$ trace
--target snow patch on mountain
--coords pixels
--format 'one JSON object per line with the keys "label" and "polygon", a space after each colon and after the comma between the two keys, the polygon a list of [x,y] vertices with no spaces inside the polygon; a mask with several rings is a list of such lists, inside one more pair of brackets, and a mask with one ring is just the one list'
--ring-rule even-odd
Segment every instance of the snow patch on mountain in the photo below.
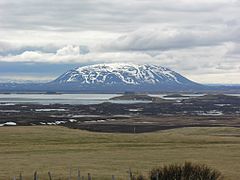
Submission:
{"label": "snow patch on mountain", "polygon": [[96,84],[123,84],[130,85],[151,84],[161,84],[166,83],[179,84],[183,84],[182,80],[186,81],[187,79],[175,72],[167,68],[156,65],[145,64],[143,65],[139,65],[128,63],[112,63],[108,64],[99,64],[87,66],[79,67],[69,71],[64,74],[54,81],[61,84],[66,83],[72,83],[89,84],[87,85]]}

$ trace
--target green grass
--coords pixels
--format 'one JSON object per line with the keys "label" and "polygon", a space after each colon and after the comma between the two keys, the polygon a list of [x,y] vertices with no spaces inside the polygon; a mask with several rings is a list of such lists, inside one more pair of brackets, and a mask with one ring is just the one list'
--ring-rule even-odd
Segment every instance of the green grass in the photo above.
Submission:
{"label": "green grass", "polygon": [[29,180],[35,170],[39,172],[40,178],[47,179],[47,172],[51,171],[55,179],[64,177],[66,178],[69,172],[71,166],[75,177],[78,166],[81,170],[82,174],[86,175],[89,171],[96,179],[110,179],[112,174],[116,175],[116,179],[127,179],[127,171],[129,167],[135,172],[139,171],[146,175],[152,168],[165,164],[176,163],[182,163],[185,161],[190,161],[196,163],[203,163],[222,172],[226,179],[239,179],[240,175],[240,129],[234,128],[185,128],[152,133],[138,134],[119,134],[95,133],[53,126],[33,126],[29,127],[0,127],[0,179],[12,179],[13,175],[17,175],[22,171],[24,178]]}

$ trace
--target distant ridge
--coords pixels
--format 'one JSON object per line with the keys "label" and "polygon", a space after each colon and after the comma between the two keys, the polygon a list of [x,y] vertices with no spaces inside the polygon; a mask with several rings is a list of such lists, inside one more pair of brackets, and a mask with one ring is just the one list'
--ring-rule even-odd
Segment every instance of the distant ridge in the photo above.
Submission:
{"label": "distant ridge", "polygon": [[210,92],[215,93],[217,92],[240,93],[240,86],[210,86],[197,83],[190,80],[178,73],[168,68],[156,65],[150,64],[139,65],[130,63],[111,63],[109,64],[99,64],[77,67],[66,72],[51,82],[45,83],[0,83],[0,92],[4,93],[13,92],[29,92],[58,93],[112,93],[135,92],[164,93],[162,92]]}
{"label": "distant ridge", "polygon": [[67,72],[55,80],[54,82],[63,83],[72,83],[70,82],[85,84],[129,84],[133,85],[142,84],[150,84],[167,83],[165,82],[172,83],[177,83],[179,84],[188,82],[190,81],[170,69],[159,66],[153,65],[140,65],[121,63],[113,63],[111,64],[101,64],[79,67],[74,69]]}
{"label": "distant ridge", "polygon": [[188,79],[176,72],[164,67],[150,64],[138,65],[130,63],[113,63],[109,64],[99,64],[87,66],[79,67],[66,72],[55,80],[48,84],[53,84],[67,88],[71,87],[74,89],[78,87],[87,90],[109,90],[116,91],[121,90],[130,91],[128,90],[135,91],[164,90],[174,90],[178,89],[180,90],[195,89],[203,86]]}

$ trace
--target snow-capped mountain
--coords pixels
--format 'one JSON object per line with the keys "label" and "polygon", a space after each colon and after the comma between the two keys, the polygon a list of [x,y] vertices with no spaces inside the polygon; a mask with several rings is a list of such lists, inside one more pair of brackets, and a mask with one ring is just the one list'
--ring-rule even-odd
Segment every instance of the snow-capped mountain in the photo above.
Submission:
{"label": "snow-capped mountain", "polygon": [[189,80],[178,73],[167,68],[155,65],[146,64],[144,65],[139,65],[127,63],[113,63],[109,64],[99,64],[75,68],[65,73],[49,84],[54,84],[61,87],[69,89],[70,87],[74,89],[88,90],[107,91],[146,91],[153,90],[157,91],[164,90],[176,90],[176,88],[180,90],[188,89],[190,90],[197,86],[202,86],[198,84]]}
{"label": "snow-capped mountain", "polygon": [[0,83],[0,92],[43,92],[52,93],[56,92],[71,93],[111,93],[134,92],[182,92],[211,92],[209,91],[218,92],[216,91],[225,92],[239,92],[239,87],[219,86],[214,87],[198,84],[184,77],[180,74],[167,68],[155,65],[146,64],[144,65],[139,65],[128,63],[113,63],[111,64],[101,64],[79,67],[68,71],[55,80],[48,83]]}
{"label": "snow-capped mountain", "polygon": [[133,85],[150,84],[148,85],[158,84],[162,84],[166,83],[171,84],[180,84],[193,83],[179,74],[167,68],[155,65],[141,65],[122,63],[112,63],[110,64],[100,64],[81,67],[76,68],[65,73],[58,78],[53,82],[61,84],[68,83],[76,83],[80,85],[116,85],[118,84]]}

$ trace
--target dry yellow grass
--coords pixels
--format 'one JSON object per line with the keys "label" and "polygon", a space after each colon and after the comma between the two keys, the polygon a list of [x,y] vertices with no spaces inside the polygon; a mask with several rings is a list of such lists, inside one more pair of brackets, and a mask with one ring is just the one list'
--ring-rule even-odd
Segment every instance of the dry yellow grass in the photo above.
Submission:
{"label": "dry yellow grass", "polygon": [[86,175],[89,171],[93,175],[94,179],[110,179],[112,174],[116,175],[116,179],[127,179],[127,171],[130,166],[134,172],[140,171],[146,174],[151,168],[164,164],[175,163],[181,163],[185,161],[189,161],[206,164],[221,171],[227,179],[239,180],[240,174],[240,129],[234,128],[185,128],[152,133],[138,134],[119,134],[95,133],[53,126],[33,126],[29,127],[0,127],[0,180],[10,179],[21,172],[23,173],[24,179],[30,179],[34,171],[39,171],[40,179],[47,179],[47,172],[51,171],[56,179],[60,178],[63,179],[68,177],[69,167],[71,167],[73,175],[76,177],[78,166],[81,170],[81,174]]}

